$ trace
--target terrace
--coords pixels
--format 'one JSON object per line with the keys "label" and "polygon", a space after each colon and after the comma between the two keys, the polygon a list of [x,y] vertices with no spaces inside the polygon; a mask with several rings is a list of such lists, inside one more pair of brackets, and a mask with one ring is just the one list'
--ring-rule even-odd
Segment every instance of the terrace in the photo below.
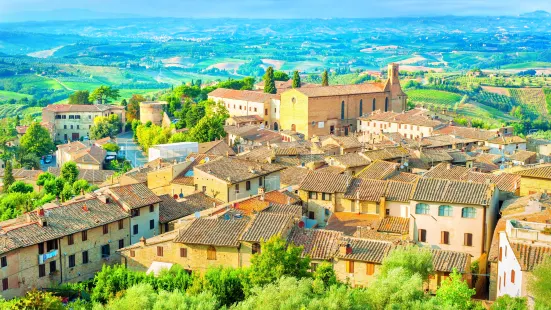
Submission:
{"label": "terrace", "polygon": [[535,242],[551,243],[551,221],[548,220],[548,223],[538,223],[522,221],[515,220],[507,221],[506,231],[509,238],[512,239],[517,239]]}

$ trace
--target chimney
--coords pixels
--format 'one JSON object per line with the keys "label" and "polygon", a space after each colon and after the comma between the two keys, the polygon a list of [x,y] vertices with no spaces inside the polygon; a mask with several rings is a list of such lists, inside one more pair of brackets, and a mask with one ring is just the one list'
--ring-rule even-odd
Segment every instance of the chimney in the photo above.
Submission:
{"label": "chimney", "polygon": [[38,225],[42,227],[46,227],[47,226],[47,222],[45,218],[45,213],[43,208],[41,208],[37,210],[38,220]]}
{"label": "chimney", "polygon": [[84,212],[88,212],[89,210],[85,202],[83,206],[82,205],[82,209]]}
{"label": "chimney", "polygon": [[139,241],[142,246],[145,246],[146,244],[146,239],[142,236]]}
{"label": "chimney", "polygon": [[351,245],[346,241],[342,241],[340,245],[339,250],[340,255],[343,256],[348,255],[353,253]]}
{"label": "chimney", "polygon": [[260,195],[260,200],[263,201],[265,200],[265,191],[263,187],[259,187],[258,190],[258,195]]}

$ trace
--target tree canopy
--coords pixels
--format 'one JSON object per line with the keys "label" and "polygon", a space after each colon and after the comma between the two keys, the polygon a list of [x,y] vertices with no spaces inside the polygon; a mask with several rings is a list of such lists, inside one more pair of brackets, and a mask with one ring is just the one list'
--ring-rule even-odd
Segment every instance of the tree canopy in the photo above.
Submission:
{"label": "tree canopy", "polygon": [[139,120],[140,118],[140,110],[139,106],[140,102],[142,102],[146,101],[146,98],[141,95],[134,94],[129,100],[127,104],[126,119],[128,122],[132,122],[134,119]]}
{"label": "tree canopy", "polygon": [[274,74],[274,80],[277,81],[288,81],[290,78],[288,74],[282,71],[275,71]]}
{"label": "tree canopy", "polygon": [[96,102],[99,104],[103,104],[108,103],[110,99],[115,100],[119,98],[120,97],[119,90],[114,88],[110,86],[101,85],[101,86],[97,88],[90,94],[89,99],[92,102]]}
{"label": "tree canopy", "polygon": [[15,179],[13,175],[13,171],[12,164],[11,160],[7,160],[5,163],[4,173],[3,180],[3,191],[5,192],[9,192],[9,188],[15,181]]}
{"label": "tree canopy", "polygon": [[90,139],[96,140],[108,137],[115,137],[120,131],[122,125],[117,114],[112,114],[108,116],[99,116],[94,119],[94,124],[90,129]]}
{"label": "tree canopy", "polygon": [[90,98],[90,94],[88,90],[77,90],[69,96],[68,101],[69,104],[91,104]]}
{"label": "tree canopy", "polygon": [[301,81],[300,76],[298,71],[294,71],[292,85],[293,88],[300,88],[301,86]]}
{"label": "tree canopy", "polygon": [[271,67],[268,67],[265,73],[263,78],[264,84],[264,93],[269,93],[274,94],[278,93],[275,85],[274,72],[273,67],[269,66]]}
{"label": "tree canopy", "polygon": [[38,156],[43,156],[50,153],[55,150],[55,146],[48,130],[42,126],[37,122],[33,122],[27,129],[25,134],[21,137],[20,142],[21,147],[28,153],[34,154]]}
{"label": "tree canopy", "polygon": [[529,291],[533,294],[536,305],[542,309],[551,309],[551,256],[548,256],[543,262],[538,265],[534,268],[532,272],[532,276],[529,283]]}

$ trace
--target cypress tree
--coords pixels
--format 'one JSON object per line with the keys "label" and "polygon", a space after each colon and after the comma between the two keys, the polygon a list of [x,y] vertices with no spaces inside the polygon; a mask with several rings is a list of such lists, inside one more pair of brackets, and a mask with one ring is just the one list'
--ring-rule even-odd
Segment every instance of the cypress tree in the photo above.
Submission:
{"label": "cypress tree", "polygon": [[269,66],[271,67],[268,67],[263,78],[264,82],[264,92],[267,93],[276,94],[277,92],[276,85],[275,87],[274,72],[273,67]]}
{"label": "cypress tree", "polygon": [[322,72],[322,86],[328,86],[329,84],[328,78],[328,74],[327,70],[324,70],[323,74]]}
{"label": "cypress tree", "polygon": [[13,177],[12,165],[11,160],[7,160],[5,164],[4,172],[3,185],[3,189],[4,193],[7,193],[10,186],[11,185],[15,182],[14,175]]}
{"label": "cypress tree", "polygon": [[299,88],[301,87],[301,83],[300,76],[298,71],[294,71],[292,86],[294,88]]}

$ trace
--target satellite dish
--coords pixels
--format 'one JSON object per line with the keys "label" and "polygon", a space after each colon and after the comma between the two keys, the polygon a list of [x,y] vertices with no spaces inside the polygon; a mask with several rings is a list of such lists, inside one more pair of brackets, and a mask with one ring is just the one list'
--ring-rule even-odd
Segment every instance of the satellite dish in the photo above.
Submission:
{"label": "satellite dish", "polygon": [[179,198],[184,198],[184,194],[182,193],[180,193],[179,196]]}
{"label": "satellite dish", "polygon": [[505,169],[505,165],[500,165],[500,169],[503,170]]}
{"label": "satellite dish", "polygon": [[299,221],[298,226],[300,228],[304,228],[305,224],[303,221]]}
{"label": "satellite dish", "polygon": [[227,213],[225,214],[224,215],[224,220],[230,220],[231,218],[231,216]]}
{"label": "satellite dish", "polygon": [[176,194],[174,194],[173,197],[174,199],[178,199],[178,195]]}
{"label": "satellite dish", "polygon": [[403,164],[406,168],[408,166],[408,162],[406,162]]}
{"label": "satellite dish", "polygon": [[210,160],[209,157],[205,157],[204,161],[207,162]]}
{"label": "satellite dish", "polygon": [[197,218],[197,219],[201,217],[200,212],[199,213],[198,211],[194,213],[195,218]]}

